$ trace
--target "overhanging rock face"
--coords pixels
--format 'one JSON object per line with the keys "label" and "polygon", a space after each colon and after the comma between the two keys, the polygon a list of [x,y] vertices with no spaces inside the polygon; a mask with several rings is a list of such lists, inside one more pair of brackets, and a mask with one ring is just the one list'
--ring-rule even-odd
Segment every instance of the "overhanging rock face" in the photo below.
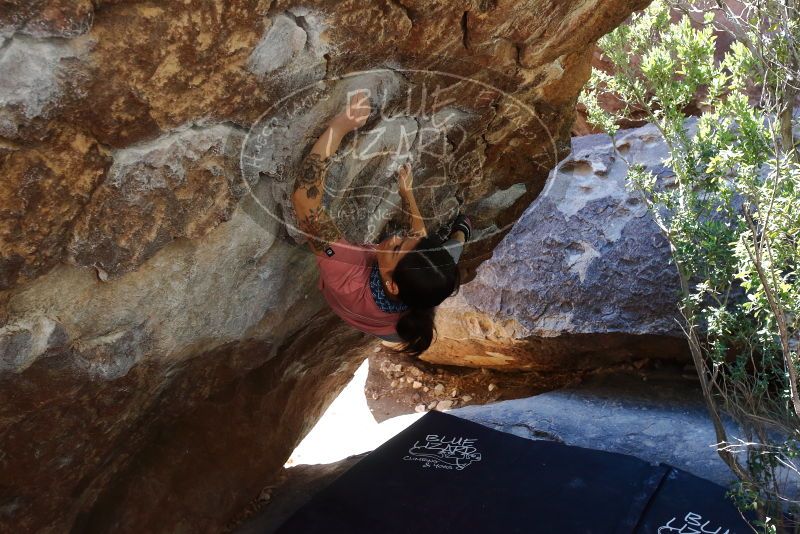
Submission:
{"label": "overhanging rock face", "polygon": [[437,322],[440,341],[423,358],[438,363],[511,369],[596,368],[627,360],[632,356],[674,359],[687,356],[677,305],[680,287],[667,243],[639,195],[626,186],[627,160],[670,180],[671,172],[662,165],[669,153],[657,129],[650,125],[617,133],[617,154],[608,136],[602,134],[573,138],[572,154],[553,171],[542,194],[531,205],[487,261],[480,266],[475,279],[461,288],[460,294],[440,307]]}
{"label": "overhanging rock face", "polygon": [[[375,239],[397,222],[391,148],[403,140],[417,156],[419,184],[431,186],[421,196],[421,208],[434,226],[450,214],[439,206],[462,205],[479,216],[480,239],[467,254],[484,258],[543,186],[548,170],[565,155],[577,94],[587,78],[593,42],[647,2],[638,0],[419,2],[278,2],[243,0],[181,2],[13,0],[0,10],[0,530],[16,532],[217,532],[279,466],[359,363],[367,340],[330,315],[316,291],[314,260],[295,240],[285,202],[297,161],[357,82],[370,86],[379,105],[364,130],[377,135],[352,139],[352,150],[383,146],[371,157],[338,161],[331,181],[349,192],[379,186],[367,195],[335,195],[330,200],[351,239]],[[436,152],[423,132],[440,141]]]}

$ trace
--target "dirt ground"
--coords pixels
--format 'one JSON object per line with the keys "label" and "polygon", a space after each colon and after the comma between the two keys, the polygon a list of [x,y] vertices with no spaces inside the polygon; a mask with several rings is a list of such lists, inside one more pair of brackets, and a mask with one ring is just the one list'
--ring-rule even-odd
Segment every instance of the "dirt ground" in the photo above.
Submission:
{"label": "dirt ground", "polygon": [[435,366],[380,345],[369,355],[369,371],[365,391],[368,405],[376,421],[380,422],[399,415],[436,409],[443,410],[465,406],[533,396],[549,391],[579,384],[587,375],[630,369],[640,369],[651,364],[647,358],[611,368],[593,371],[534,372],[503,372],[494,370],[449,366]]}

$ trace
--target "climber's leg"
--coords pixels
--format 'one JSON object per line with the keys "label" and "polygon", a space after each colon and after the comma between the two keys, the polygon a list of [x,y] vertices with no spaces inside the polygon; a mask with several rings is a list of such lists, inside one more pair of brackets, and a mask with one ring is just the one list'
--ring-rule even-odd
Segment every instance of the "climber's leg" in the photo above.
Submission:
{"label": "climber's leg", "polygon": [[459,214],[453,223],[451,232],[448,240],[442,245],[453,258],[455,263],[457,264],[463,251],[464,243],[471,237],[472,227],[470,219],[463,214]]}

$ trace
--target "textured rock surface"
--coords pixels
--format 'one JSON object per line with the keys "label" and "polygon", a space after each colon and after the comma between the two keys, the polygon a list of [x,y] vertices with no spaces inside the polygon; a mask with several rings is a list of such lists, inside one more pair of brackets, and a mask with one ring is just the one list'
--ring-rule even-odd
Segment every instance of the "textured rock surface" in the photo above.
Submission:
{"label": "textured rock surface", "polygon": [[[716,438],[701,395],[697,379],[682,379],[669,372],[650,371],[643,375],[631,374],[609,375],[589,380],[577,387],[545,393],[531,398],[500,402],[482,406],[468,406],[449,413],[525,438],[552,440],[571,445],[632,455],[647,461],[667,463],[723,485],[736,478],[713,448]],[[742,435],[731,421],[726,421],[726,428],[732,437]]]}
{"label": "textured rock surface", "polygon": [[[428,361],[504,368],[593,367],[628,358],[632,353],[657,357],[680,357],[684,349],[676,305],[679,286],[666,242],[636,192],[625,189],[626,163],[615,154],[609,138],[601,134],[573,139],[573,153],[553,171],[544,190],[494,252],[492,259],[481,265],[475,279],[461,288],[460,294],[440,308],[438,324],[440,338],[434,350],[423,356]],[[619,133],[617,145],[626,158],[664,176],[670,173],[662,164],[668,153],[655,127],[648,126]]]}
{"label": "textured rock surface", "polygon": [[[80,265],[95,265],[107,272],[115,274],[132,270],[166,244],[179,237],[200,238],[221,222],[229,219],[237,201],[245,192],[236,163],[243,136],[237,129],[226,125],[216,125],[211,127],[185,129],[160,138],[154,142],[114,151],[113,162],[104,180],[93,193],[92,200],[98,206],[76,221],[68,248],[71,257]],[[130,225],[134,219],[138,224]]]}
{"label": "textured rock surface", "polygon": [[[484,258],[543,185],[548,169],[564,155],[578,91],[587,76],[592,43],[646,0],[481,2],[193,0],[187,2],[0,0],[0,327],[0,530],[18,532],[216,532],[273,474],[357,364],[365,339],[328,314],[315,288],[314,260],[293,242],[274,211],[285,217],[286,192],[300,155],[344,101],[351,71],[379,69],[364,78],[387,105],[364,129],[399,139],[402,123],[417,152],[427,145],[420,133],[433,126],[443,151],[418,158],[418,181],[432,186],[420,204],[434,225],[447,215],[437,209],[452,197],[460,203],[485,208],[480,228],[487,237],[467,251],[473,258]],[[396,158],[381,155],[365,163],[356,158],[336,165],[332,182],[352,192],[330,198],[350,237],[374,238],[397,221],[390,185]],[[441,86],[436,107],[410,109],[403,103],[407,92],[434,89]],[[262,145],[253,144],[252,125],[278,133]],[[434,126],[437,111],[453,117],[453,130]],[[352,190],[379,185],[362,201]],[[271,108],[305,87],[293,104]],[[356,148],[371,140],[351,138]]]}

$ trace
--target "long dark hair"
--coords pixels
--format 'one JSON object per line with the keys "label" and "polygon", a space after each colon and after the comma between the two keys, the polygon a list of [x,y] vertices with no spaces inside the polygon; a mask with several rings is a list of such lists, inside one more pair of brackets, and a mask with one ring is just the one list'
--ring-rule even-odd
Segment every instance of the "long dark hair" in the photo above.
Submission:
{"label": "long dark hair", "polygon": [[434,322],[436,306],[457,291],[460,284],[460,274],[454,259],[442,245],[442,241],[436,237],[424,237],[413,250],[404,255],[393,270],[392,278],[399,288],[398,298],[409,307],[397,323],[397,333],[404,343],[402,351],[417,357],[429,348],[434,338],[435,328]]}

